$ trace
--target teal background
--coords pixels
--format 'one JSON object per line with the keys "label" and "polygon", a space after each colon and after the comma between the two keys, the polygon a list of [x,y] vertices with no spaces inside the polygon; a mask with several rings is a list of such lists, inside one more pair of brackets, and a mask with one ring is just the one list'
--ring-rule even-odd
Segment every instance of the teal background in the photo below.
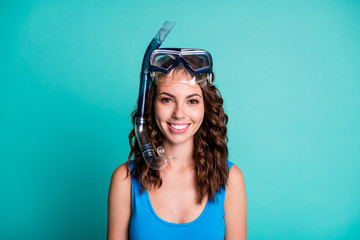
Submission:
{"label": "teal background", "polygon": [[176,25],[162,47],[187,47],[208,49],[214,57],[215,83],[223,95],[229,120],[229,141],[230,159],[243,171],[247,189],[248,211],[248,239],[360,239],[360,112],[360,1],[353,0],[333,1],[218,1],[135,1],[51,1],[39,0],[19,1],[1,0],[0,8],[0,239],[104,239],[106,235],[107,217],[107,195],[111,174],[117,166],[126,161],[129,150],[127,136],[131,128],[130,113],[136,105],[141,61],[147,45],[165,20],[177,21]]}

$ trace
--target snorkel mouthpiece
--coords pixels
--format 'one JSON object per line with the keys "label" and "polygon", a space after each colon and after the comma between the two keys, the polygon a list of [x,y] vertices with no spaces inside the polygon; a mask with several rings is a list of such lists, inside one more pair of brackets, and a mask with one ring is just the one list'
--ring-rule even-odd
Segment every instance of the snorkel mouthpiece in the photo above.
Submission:
{"label": "snorkel mouthpiece", "polygon": [[135,119],[135,124],[134,128],[136,137],[139,144],[142,155],[147,165],[151,168],[155,170],[159,170],[165,167],[168,161],[164,155],[164,149],[161,147],[158,148],[158,155],[156,155],[154,150],[150,144],[148,136],[146,132],[146,121],[144,117],[146,95],[150,85],[151,77],[150,78],[149,64],[151,53],[156,49],[158,49],[169,33],[175,24],[176,22],[166,21],[150,43],[144,55],[140,77],[140,84],[137,115]]}
{"label": "snorkel mouthpiece", "polygon": [[140,149],[142,153],[142,155],[147,165],[151,168],[155,170],[159,170],[165,167],[168,161],[164,156],[164,151],[161,145],[158,149],[158,156],[156,156],[155,152],[152,146],[149,142],[148,137],[146,131],[146,122],[144,118],[140,118],[138,117],[136,118],[135,119],[135,131],[136,137],[140,146]]}

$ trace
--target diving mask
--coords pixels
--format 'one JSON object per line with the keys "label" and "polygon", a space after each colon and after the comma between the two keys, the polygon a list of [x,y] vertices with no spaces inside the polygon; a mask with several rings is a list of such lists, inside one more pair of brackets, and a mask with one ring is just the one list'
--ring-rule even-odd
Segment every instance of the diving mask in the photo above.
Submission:
{"label": "diving mask", "polygon": [[183,82],[190,85],[199,84],[200,86],[204,86],[212,83],[212,58],[209,52],[199,49],[190,49],[168,48],[164,48],[162,49],[157,49],[153,51],[150,57],[150,61],[149,66],[151,73],[152,80],[156,84],[160,83],[162,78],[161,76],[168,75],[172,76],[175,72],[174,71],[175,69],[184,71],[188,75],[188,79]]}

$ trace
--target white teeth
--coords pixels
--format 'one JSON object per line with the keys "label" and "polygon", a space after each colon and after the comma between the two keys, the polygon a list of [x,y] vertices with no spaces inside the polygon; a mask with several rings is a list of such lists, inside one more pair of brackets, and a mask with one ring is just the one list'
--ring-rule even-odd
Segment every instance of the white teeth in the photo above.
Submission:
{"label": "white teeth", "polygon": [[185,129],[189,124],[187,125],[178,125],[170,124],[172,128],[179,130]]}

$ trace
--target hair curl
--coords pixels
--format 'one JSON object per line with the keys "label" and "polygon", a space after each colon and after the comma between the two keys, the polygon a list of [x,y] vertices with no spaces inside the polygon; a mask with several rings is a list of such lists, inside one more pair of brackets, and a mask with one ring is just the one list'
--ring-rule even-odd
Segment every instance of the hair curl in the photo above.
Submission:
{"label": "hair curl", "polygon": [[[203,95],[205,112],[202,124],[194,136],[194,144],[195,144],[193,157],[195,162],[195,172],[196,186],[198,194],[197,199],[197,203],[201,203],[206,195],[210,201],[214,201],[215,193],[220,191],[221,188],[225,188],[227,178],[229,171],[227,164],[228,153],[227,142],[227,127],[228,117],[225,113],[223,107],[223,100],[219,91],[214,85],[209,84],[201,88]],[[135,132],[133,128],[129,135],[130,152],[127,163],[128,170],[130,167],[130,162],[133,158],[134,163],[134,167],[131,173],[138,180],[142,187],[142,192],[153,187],[158,188],[162,186],[162,181],[159,171],[149,168],[143,159],[139,145],[135,138]],[[146,102],[148,103],[145,110],[145,116],[147,123],[147,132],[150,142],[155,150],[163,142],[163,136],[156,123],[154,112],[154,101],[156,93],[156,85],[152,84],[147,94]],[[132,123],[134,124],[136,113],[136,109],[132,114]]]}

